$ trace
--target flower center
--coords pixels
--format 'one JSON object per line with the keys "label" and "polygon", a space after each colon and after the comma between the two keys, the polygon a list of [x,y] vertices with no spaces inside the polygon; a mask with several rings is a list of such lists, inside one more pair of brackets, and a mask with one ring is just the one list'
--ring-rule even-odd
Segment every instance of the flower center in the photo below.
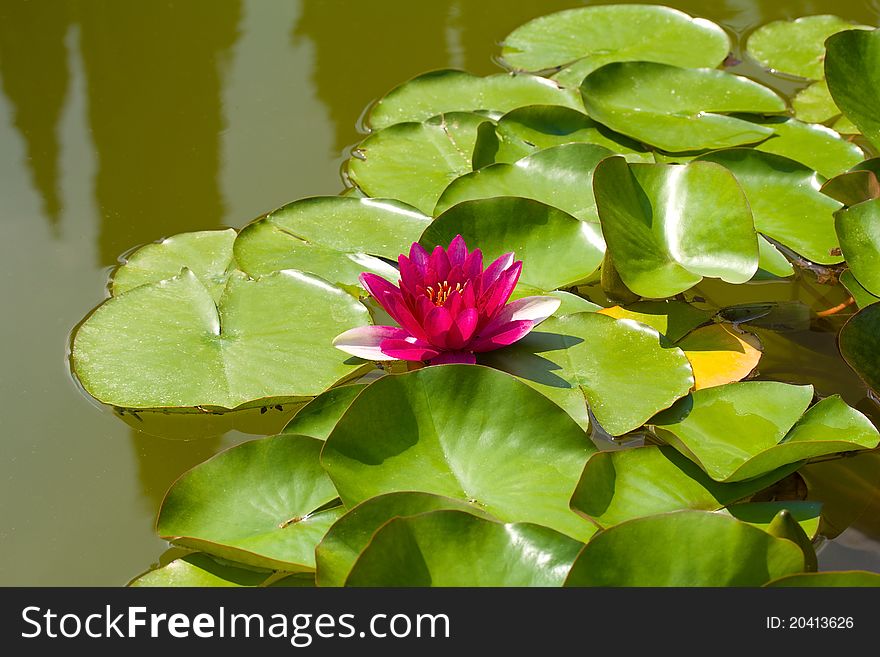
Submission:
{"label": "flower center", "polygon": [[453,291],[457,291],[461,292],[464,288],[462,284],[458,282],[453,288],[446,280],[433,286],[428,286],[425,291],[426,296],[437,306],[441,306],[445,303],[449,296]]}

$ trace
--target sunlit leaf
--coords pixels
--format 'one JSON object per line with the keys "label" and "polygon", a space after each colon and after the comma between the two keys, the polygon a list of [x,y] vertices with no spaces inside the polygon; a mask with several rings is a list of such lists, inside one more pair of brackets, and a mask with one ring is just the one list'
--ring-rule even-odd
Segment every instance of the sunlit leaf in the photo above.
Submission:
{"label": "sunlit leaf", "polygon": [[825,72],[829,90],[834,101],[844,114],[876,147],[880,147],[880,119],[876,110],[880,103],[880,42],[880,30],[849,30],[831,36],[826,42],[827,52],[825,63]]}
{"label": "sunlit leaf", "polygon": [[596,312],[619,319],[631,319],[650,326],[666,337],[671,342],[676,342],[699,326],[709,321],[712,314],[702,310],[690,304],[674,300],[664,301],[640,301],[623,307],[617,306],[602,309]]}
{"label": "sunlit leaf", "polygon": [[174,560],[165,565],[150,571],[133,580],[128,586],[133,587],[254,587],[260,585],[272,575],[270,571],[249,569],[239,566],[220,563],[205,553],[194,553]]}
{"label": "sunlit leaf", "polygon": [[835,225],[840,242],[840,247],[852,274],[863,287],[873,294],[880,294],[880,199],[872,199],[836,212]]}
{"label": "sunlit leaf", "polygon": [[762,345],[756,336],[728,325],[719,323],[696,329],[681,340],[677,344],[685,353],[692,366],[695,380],[694,389],[698,390],[738,381],[748,376],[757,366],[762,354]]}
{"label": "sunlit leaf", "polygon": [[364,388],[366,384],[355,384],[335,387],[317,396],[302,407],[283,429],[283,433],[289,433],[309,436],[325,441],[335,425],[348,408],[353,400]]}

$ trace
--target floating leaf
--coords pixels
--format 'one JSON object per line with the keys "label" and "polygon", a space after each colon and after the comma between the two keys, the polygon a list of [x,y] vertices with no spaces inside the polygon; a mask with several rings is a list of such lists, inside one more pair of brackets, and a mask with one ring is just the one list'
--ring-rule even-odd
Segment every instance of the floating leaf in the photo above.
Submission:
{"label": "floating leaf", "polygon": [[271,588],[313,588],[316,586],[314,573],[294,573],[272,581],[265,585]]}
{"label": "floating leaf", "polygon": [[332,346],[331,340],[344,330],[369,323],[367,310],[345,291],[309,274],[287,269],[252,281],[239,272],[230,277],[218,305],[192,272],[186,270],[180,276],[157,283],[146,284],[105,302],[80,326],[73,338],[72,359],[74,372],[90,394],[107,404],[125,408],[170,408],[193,411],[199,406],[223,409],[274,404],[318,394],[338,382],[357,374],[365,365],[353,361]]}
{"label": "floating leaf", "polygon": [[749,79],[713,69],[689,69],[649,62],[626,62],[607,65],[587,76],[580,88],[588,115],[613,130],[666,151],[676,152],[723,148],[761,141],[773,134],[773,129],[726,115],[735,112],[764,113],[777,114],[785,111],[785,102],[771,90]]}
{"label": "floating leaf", "polygon": [[684,302],[672,300],[662,301],[640,301],[624,307],[616,306],[599,310],[600,314],[607,315],[616,319],[631,319],[650,326],[666,337],[671,342],[676,342],[699,326],[711,320],[711,313],[702,310]]}
{"label": "floating leaf", "polygon": [[420,122],[442,113],[487,110],[506,112],[518,107],[533,105],[560,105],[578,109],[583,107],[578,95],[574,90],[561,88],[558,84],[545,78],[524,74],[516,75],[500,74],[483,77],[453,69],[443,69],[422,74],[398,86],[377,102],[370,111],[366,121],[367,127],[373,130],[379,130],[395,124],[406,122]]}
{"label": "floating leaf", "polygon": [[236,231],[232,229],[182,233],[155,243],[139,248],[126,258],[124,263],[113,272],[110,283],[111,294],[116,296],[147,283],[154,283],[177,276],[184,269],[190,269],[209,291],[215,300],[221,296],[230,272],[236,267],[233,263],[233,243],[236,238]]}
{"label": "floating leaf", "polygon": [[797,119],[807,123],[825,123],[841,115],[841,111],[834,102],[828,89],[825,79],[813,83],[796,94],[792,101],[792,105]]}
{"label": "floating leaf", "polygon": [[789,510],[783,508],[773,518],[765,530],[771,535],[792,541],[801,549],[804,557],[804,571],[809,572],[815,572],[818,568],[817,556],[811,540]]}
{"label": "floating leaf", "polygon": [[254,570],[228,564],[221,564],[205,553],[194,553],[174,560],[166,565],[150,571],[132,581],[129,587],[254,587],[259,586],[270,577],[271,572]]}
{"label": "floating leaf", "polygon": [[325,443],[321,459],[348,507],[374,496],[397,491],[422,491],[466,501],[504,521],[537,522],[582,540],[592,535],[595,527],[568,509],[568,502],[587,457],[596,450],[578,425],[544,396],[505,373],[474,365],[441,365],[378,379],[359,394]]}
{"label": "floating leaf", "polygon": [[725,59],[730,49],[730,42],[725,32],[714,23],[667,7],[639,5],[611,5],[566,10],[537,18],[517,28],[503,40],[502,62],[513,69],[540,71],[584,60],[589,63],[578,68],[584,74],[609,62],[635,60],[658,62],[689,67],[715,67]]}
{"label": "floating leaf", "polygon": [[877,108],[880,104],[880,30],[849,30],[831,36],[826,43],[827,53],[825,61],[825,72],[830,93],[837,106],[841,108],[845,115],[876,147],[880,148],[880,120],[877,113]]}
{"label": "floating leaf", "polygon": [[350,586],[409,587],[441,587],[560,586],[583,544],[546,527],[525,523],[504,524],[483,519],[461,511],[442,510],[411,517],[393,519],[382,527],[356,561],[346,582]]}
{"label": "floating leaf", "polygon": [[620,135],[591,119],[584,113],[567,107],[555,106],[532,106],[515,109],[501,117],[488,138],[495,140],[492,162],[512,163],[539,150],[571,143],[581,143],[592,144],[606,148],[615,153],[624,154],[629,161],[650,161],[650,156],[645,147],[630,138]]}
{"label": "floating leaf", "polygon": [[298,410],[296,414],[284,428],[282,432],[309,436],[321,440],[326,440],[335,425],[348,408],[356,396],[365,388],[367,384],[357,384],[335,387],[330,389],[314,398]]}
{"label": "floating leaf", "polygon": [[284,269],[293,268],[314,273],[330,281],[356,285],[358,275],[365,270],[396,279],[396,269],[372,255],[395,260],[400,253],[405,253],[430,222],[430,218],[408,205],[389,199],[361,199],[336,196],[332,197],[314,197],[298,200],[261,217],[244,228],[235,242],[235,256],[239,267],[251,276],[258,276]]}
{"label": "floating leaf", "polygon": [[[780,511],[786,510],[800,526],[806,536],[811,539],[817,535],[819,527],[822,503],[814,501],[790,501],[759,502],[751,502],[735,504],[727,508],[728,512],[739,520],[746,522],[767,531]],[[760,480],[751,480],[737,484],[721,484],[726,486],[737,485],[746,485]],[[793,469],[792,465],[786,469]]]}
{"label": "floating leaf", "polygon": [[863,287],[873,294],[880,294],[880,199],[873,199],[841,210],[836,214],[835,223],[836,231],[840,241],[840,247],[852,274]]}
{"label": "floating leaf", "polygon": [[840,174],[863,160],[865,156],[864,152],[855,144],[843,138],[834,130],[823,125],[804,123],[793,118],[771,117],[762,119],[753,116],[752,121],[773,130],[775,134],[765,141],[754,146],[755,150],[776,154],[799,162],[828,178]]}
{"label": "floating leaf", "polygon": [[841,329],[838,338],[838,342],[841,354],[847,363],[875,393],[880,393],[880,329],[880,305],[874,304],[867,306],[851,317]]}
{"label": "floating leaf", "polygon": [[776,246],[771,243],[763,236],[758,233],[759,255],[759,270],[758,275],[763,271],[777,277],[788,277],[794,275],[794,268],[790,261],[782,254]]}
{"label": "floating leaf", "polygon": [[249,565],[291,571],[315,570],[314,549],[328,529],[344,513],[342,507],[325,508],[338,495],[318,460],[323,442],[306,436],[282,435],[246,442],[223,452],[185,473],[168,491],[157,520],[157,532],[163,537],[177,544],[202,550],[216,556]]}
{"label": "floating leaf", "polygon": [[880,197],[880,158],[873,158],[859,163],[847,172],[841,174],[825,182],[821,188],[821,192],[848,206],[850,206]]}
{"label": "floating leaf", "polygon": [[696,391],[653,419],[657,435],[693,460],[717,481],[739,481],[760,475],[786,465],[830,454],[875,447],[880,439],[880,435],[867,418],[835,396],[821,400],[800,417],[812,398],[812,386],[799,386],[767,381],[730,384]]}
{"label": "floating leaf", "polygon": [[[790,466],[746,482],[720,483],[713,480],[692,462],[670,447],[645,446],[644,447],[596,453],[589,459],[571,500],[571,507],[603,527],[609,527],[636,518],[685,509],[714,511],[748,497],[781,479],[796,468]],[[738,505],[732,508],[752,506]]]}
{"label": "floating leaf", "polygon": [[431,213],[441,193],[452,180],[472,170],[472,160],[478,127],[487,120],[478,114],[452,113],[438,116],[421,123],[400,123],[372,134],[360,143],[347,163],[347,173],[352,182],[370,197],[383,197],[399,199],[426,214]]}
{"label": "floating leaf", "polygon": [[497,197],[462,202],[443,213],[427,228],[419,241],[428,251],[438,245],[448,245],[456,235],[462,235],[468,244],[480,245],[485,261],[489,262],[505,253],[512,252],[524,263],[520,281],[542,289],[552,289],[571,286],[584,280],[597,269],[601,261],[604,249],[598,225],[580,221],[566,212],[531,199],[511,197]]}
{"label": "floating leaf", "polygon": [[675,347],[666,347],[661,344],[661,336],[656,330],[631,320],[618,320],[596,313],[579,313],[547,320],[523,339],[507,348],[482,355],[481,361],[522,378],[550,396],[555,392],[580,389],[589,403],[591,411],[604,430],[613,435],[621,435],[641,426],[655,413],[687,394],[693,383],[692,370],[683,352]]}
{"label": "floating leaf", "polygon": [[620,156],[605,159],[596,168],[593,180],[597,206],[607,246],[622,281],[633,292],[644,297],[663,298],[685,291],[700,282],[704,276],[717,277],[732,283],[745,283],[756,273],[758,264],[758,244],[748,203],[735,178],[723,167],[703,162],[680,165],[650,164],[629,164]]}
{"label": "floating leaf", "polygon": [[[856,27],[852,23],[833,15],[817,15],[798,18],[794,20],[779,20],[761,26],[750,35],[746,44],[747,51],[763,66],[774,71],[809,79],[820,80],[824,77],[825,43],[826,39],[836,33]],[[859,25],[859,29],[871,29]]]}
{"label": "floating leaf", "polygon": [[876,302],[880,301],[880,297],[873,294],[863,287],[848,268],[840,274],[840,282],[853,297],[858,307],[863,308]]}
{"label": "floating leaf", "polygon": [[477,508],[463,501],[426,493],[412,492],[398,492],[373,497],[356,506],[339,519],[330,529],[316,549],[317,581],[320,586],[343,586],[358,556],[366,549],[378,529],[394,518],[411,516],[438,510],[455,510],[464,511],[480,517],[489,517]]}
{"label": "floating leaf", "polygon": [[464,201],[502,196],[512,196],[533,199],[562,210],[582,221],[595,224],[593,242],[604,246],[592,189],[593,172],[597,164],[612,153],[606,148],[590,144],[571,143],[538,151],[511,164],[497,163],[464,175],[451,183],[443,193],[438,201],[434,214],[441,214],[453,206]]}
{"label": "floating leaf", "polygon": [[546,290],[523,284],[518,284],[511,295],[510,299],[511,301],[529,296],[552,296],[560,300],[560,306],[553,315],[558,317],[579,312],[593,312],[601,309],[602,307],[583,298],[575,294],[569,292],[558,290]]}
{"label": "floating leaf", "polygon": [[698,161],[711,161],[722,165],[733,173],[746,195],[753,214],[755,229],[793,250],[810,261],[820,264],[836,264],[843,260],[834,227],[833,213],[841,207],[839,203],[819,191],[820,181],[816,173],[804,165],[778,155],[747,149],[730,149],[699,156]]}
{"label": "floating leaf", "polygon": [[632,520],[615,526],[598,534],[586,545],[573,565],[564,586],[759,586],[774,579],[803,570],[802,551],[790,541],[773,537],[764,531],[726,515],[700,511],[680,511]]}
{"label": "floating leaf", "polygon": [[774,580],[766,584],[767,587],[777,588],[782,587],[805,587],[809,588],[820,587],[880,587],[880,574],[872,572],[855,570],[851,571],[829,571],[814,573],[806,573],[791,575]]}
{"label": "floating leaf", "polygon": [[762,346],[760,340],[754,335],[724,324],[715,324],[694,330],[677,344],[685,353],[693,369],[695,382],[694,389],[698,390],[738,381],[748,376],[757,366],[762,354]]}

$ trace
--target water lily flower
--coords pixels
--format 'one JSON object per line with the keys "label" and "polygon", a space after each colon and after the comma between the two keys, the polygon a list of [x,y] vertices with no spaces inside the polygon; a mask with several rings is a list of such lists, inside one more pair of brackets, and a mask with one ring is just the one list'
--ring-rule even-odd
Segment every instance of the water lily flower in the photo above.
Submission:
{"label": "water lily flower", "polygon": [[514,253],[504,254],[483,270],[482,253],[478,248],[469,253],[463,236],[457,235],[446,250],[438,245],[430,255],[420,244],[413,243],[408,257],[400,255],[398,260],[400,273],[399,288],[376,274],[364,273],[360,277],[363,286],[400,326],[366,326],[349,330],[336,337],[333,344],[342,351],[364,359],[378,361],[392,360],[425,361],[429,364],[458,363],[476,363],[475,354],[501,348],[521,339],[559,307],[560,300],[547,296],[530,296],[507,303],[518,281],[522,268],[522,261],[514,261]]}

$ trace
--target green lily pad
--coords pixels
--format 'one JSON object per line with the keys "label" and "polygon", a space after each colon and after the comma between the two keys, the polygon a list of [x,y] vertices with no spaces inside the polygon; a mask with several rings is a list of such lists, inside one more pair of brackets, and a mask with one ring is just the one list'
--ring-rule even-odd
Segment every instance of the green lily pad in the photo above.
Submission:
{"label": "green lily pad", "polygon": [[788,509],[780,509],[765,529],[770,535],[789,540],[797,545],[802,551],[804,558],[804,572],[816,572],[818,568],[818,559],[811,539],[807,535],[805,531]]}
{"label": "green lily pad", "polygon": [[862,286],[849,269],[840,274],[840,282],[853,297],[859,309],[880,301],[880,297],[873,294]]}
{"label": "green lily pad", "polygon": [[558,317],[579,312],[593,312],[601,309],[602,307],[582,297],[572,293],[560,290],[545,290],[524,284],[518,284],[511,295],[510,301],[530,296],[552,296],[560,300],[560,306],[553,315]]}
{"label": "green lily pad", "polygon": [[357,374],[366,367],[362,361],[350,359],[332,346],[332,339],[342,331],[369,323],[368,311],[349,294],[317,277],[289,269],[251,281],[239,272],[231,276],[217,305],[208,290],[190,270],[164,281],[141,286],[101,304],[74,333],[71,362],[76,375],[90,395],[107,404],[130,409],[166,408],[196,412],[198,407],[224,409],[275,404],[317,395],[334,384]]}
{"label": "green lily pad", "polygon": [[605,159],[596,168],[593,179],[595,197],[605,239],[618,273],[625,286],[642,297],[661,298],[673,296],[694,286],[706,276],[717,277],[732,283],[743,283],[752,278],[758,267],[758,245],[749,205],[735,178],[723,167],[705,162],[696,162],[685,165],[649,164],[629,164],[620,156]]}
{"label": "green lily pad", "polygon": [[274,580],[265,585],[270,588],[313,588],[316,586],[314,573],[294,573]]}
{"label": "green lily pad", "polygon": [[880,305],[873,304],[867,306],[851,317],[841,329],[838,338],[838,343],[841,354],[847,363],[875,393],[880,392],[880,339]]}
{"label": "green lily pad", "polygon": [[365,388],[366,383],[334,387],[319,395],[300,408],[294,416],[283,429],[283,433],[289,433],[309,436],[321,440],[326,440],[333,428],[351,404],[355,397]]}
{"label": "green lily pad", "polygon": [[229,275],[236,268],[233,259],[233,245],[237,232],[233,229],[182,233],[155,243],[139,248],[126,258],[124,263],[113,272],[110,283],[111,294],[116,296],[147,283],[154,283],[177,276],[184,268],[192,271],[216,300],[221,296]]}
{"label": "green lily pad", "polygon": [[595,527],[569,509],[568,502],[586,460],[596,450],[579,426],[550,400],[517,379],[497,370],[471,365],[441,365],[378,379],[360,393],[327,439],[321,458],[346,505],[350,507],[374,496],[397,491],[419,491],[464,500],[502,520],[514,522],[538,522],[582,541],[594,533]]}
{"label": "green lily pad", "polygon": [[813,262],[820,264],[838,264],[844,259],[839,252],[840,246],[834,228],[834,212],[841,207],[840,203],[819,192],[820,180],[815,171],[788,158],[751,149],[730,149],[699,156],[698,161],[710,161],[722,165],[733,173],[747,197],[757,230]]}
{"label": "green lily pad", "polygon": [[773,117],[765,118],[752,117],[751,120],[758,124],[772,129],[775,133],[771,137],[755,146],[756,150],[775,154],[786,157],[801,163],[827,177],[832,177],[845,171],[863,160],[865,156],[864,152],[855,144],[843,138],[834,130],[823,125],[805,123],[792,118]]}
{"label": "green lily pad", "polygon": [[763,25],[750,35],[746,44],[746,51],[764,67],[774,71],[809,79],[820,80],[824,77],[825,43],[827,38],[839,32],[857,27],[861,29],[871,29],[863,26],[855,26],[850,22],[833,15],[816,15],[798,18],[794,20],[779,20]]}
{"label": "green lily pad", "polygon": [[396,260],[399,254],[408,252],[410,246],[430,222],[430,218],[408,205],[390,199],[360,199],[335,196],[308,198],[293,202],[258,219],[244,228],[236,240],[234,247],[236,260],[240,269],[255,277],[285,269],[293,268],[313,273],[338,284],[357,285],[360,272],[369,271],[396,281],[399,274],[395,268],[375,256]]}
{"label": "green lily pad", "polygon": [[[793,519],[798,523],[807,537],[811,539],[817,535],[819,528],[822,503],[815,501],[796,501],[749,502],[735,504],[727,507],[727,512],[738,519],[768,531],[781,510],[788,511]],[[750,480],[736,484],[721,484],[727,486],[749,484],[757,480]]]}
{"label": "green lily pad", "polygon": [[790,587],[880,587],[880,574],[872,572],[852,570],[854,571],[828,571],[813,573],[794,574],[771,581],[764,586],[773,588]]}
{"label": "green lily pad", "polygon": [[481,517],[490,517],[476,507],[460,500],[420,492],[399,492],[381,495],[369,499],[350,510],[333,525],[316,549],[317,581],[320,586],[343,586],[358,557],[370,543],[377,530],[394,518],[412,516],[438,510],[459,510]]}
{"label": "green lily pad", "polygon": [[708,322],[711,318],[711,313],[700,309],[690,304],[674,300],[653,300],[651,301],[638,301],[625,307],[615,306],[597,311],[602,314],[619,319],[631,319],[651,327],[667,338],[670,342],[676,342],[696,328]]}
{"label": "green lily pad", "polygon": [[260,586],[272,573],[268,571],[259,571],[221,563],[204,553],[194,553],[174,560],[166,565],[150,571],[138,577],[129,584],[130,587],[253,587]]}
{"label": "green lily pad", "polygon": [[864,288],[873,294],[880,294],[880,199],[874,199],[860,203],[839,211],[835,218],[836,231],[840,241],[840,247],[852,274]]}
{"label": "green lily pad", "polygon": [[667,7],[639,5],[610,5],[566,10],[537,18],[517,28],[503,40],[502,63],[513,69],[540,71],[582,60],[589,62],[587,72],[609,62],[635,60],[660,62],[688,67],[715,67],[725,59],[730,49],[730,42],[725,32],[716,24]]}
{"label": "green lily pad", "polygon": [[519,160],[512,164],[496,163],[465,175],[453,181],[441,196],[434,211],[434,215],[439,215],[455,205],[464,201],[501,196],[513,196],[533,199],[562,210],[578,219],[595,225],[593,242],[605,249],[592,189],[593,172],[598,162],[613,153],[604,147],[591,144],[571,143],[538,151]]}
{"label": "green lily pad", "polygon": [[486,110],[506,112],[518,107],[540,104],[565,106],[582,110],[581,100],[574,90],[564,88],[549,79],[527,74],[499,74],[483,77],[453,69],[443,69],[422,74],[398,86],[377,102],[371,109],[366,120],[367,127],[373,130],[379,130],[398,123],[409,122],[420,122],[442,113]]}
{"label": "green lily pad", "polygon": [[443,190],[456,178],[472,170],[472,160],[479,126],[487,120],[484,116],[467,113],[451,113],[434,117],[421,123],[400,123],[370,135],[358,145],[346,166],[348,178],[370,197],[394,198],[415,207],[423,213],[430,214]]}
{"label": "green lily pad", "polygon": [[874,199],[880,198],[880,158],[871,158],[858,164],[848,171],[838,175],[825,182],[821,188],[822,193],[832,197],[846,206],[850,206]]}
{"label": "green lily pad", "polygon": [[749,79],[714,69],[689,69],[649,62],[625,62],[606,65],[589,75],[583,82],[581,90],[587,112],[591,117],[615,131],[669,152],[693,151],[722,148],[758,142],[772,135],[774,130],[726,114],[737,112],[778,114],[786,110],[785,102],[771,90]]}
{"label": "green lily pad", "polygon": [[600,533],[584,548],[574,563],[564,586],[662,586],[666,587],[723,586],[760,586],[776,578],[803,571],[803,556],[801,550],[791,541],[774,537],[762,530],[723,514],[700,511],[679,511],[624,522]]}
{"label": "green lily pad", "polygon": [[527,523],[504,524],[479,518],[461,511],[441,510],[416,516],[393,519],[382,527],[357,559],[346,581],[346,585],[361,587],[485,587],[560,586],[583,544],[549,528]]}
{"label": "green lily pad", "polygon": [[761,475],[788,464],[797,463],[820,456],[875,447],[880,441],[880,435],[866,417],[846,404],[837,396],[825,398],[804,413],[813,395],[812,386],[799,386],[767,381],[753,381],[730,384],[696,391],[653,419],[657,435],[697,463],[716,481],[740,481]]}
{"label": "green lily pad", "polygon": [[[571,508],[603,527],[608,527],[636,518],[685,509],[715,511],[758,492],[794,471],[794,467],[784,468],[747,482],[719,483],[711,479],[699,467],[670,447],[645,446],[637,448],[595,453],[588,461],[571,501]],[[764,519],[755,508],[751,515]],[[750,506],[741,503],[730,509]]]}
{"label": "green lily pad", "polygon": [[593,144],[623,155],[630,161],[650,161],[650,154],[644,146],[629,138],[615,133],[582,112],[567,107],[539,105],[515,109],[501,117],[488,136],[495,140],[492,161],[498,163],[512,163],[539,150],[571,143]]}
{"label": "green lily pad", "polygon": [[652,328],[631,320],[617,320],[598,313],[579,313],[547,320],[520,341],[504,349],[482,354],[480,361],[522,378],[546,394],[551,395],[560,391],[582,391],[594,416],[604,430],[613,435],[621,435],[641,426],[657,411],[667,408],[677,400],[687,394],[694,382],[691,367],[684,353],[676,347],[667,347],[661,344],[661,335]]}
{"label": "green lily pad", "polygon": [[880,104],[880,30],[849,30],[831,36],[826,43],[827,53],[825,63],[825,72],[829,90],[834,101],[844,114],[874,146],[880,148],[880,118],[877,113],[877,108]]}
{"label": "green lily pad", "polygon": [[763,271],[773,276],[784,278],[794,275],[795,271],[792,264],[779,249],[759,233],[758,235],[759,255],[759,270],[758,275]]}
{"label": "green lily pad", "polygon": [[427,249],[433,249],[437,245],[447,246],[456,235],[461,234],[468,244],[479,245],[484,255],[485,262],[489,262],[505,253],[512,252],[524,262],[520,281],[542,289],[554,289],[574,285],[586,279],[598,268],[604,252],[599,226],[579,220],[566,212],[534,200],[514,197],[496,197],[461,202],[442,213],[425,231],[419,241]]}
{"label": "green lily pad", "polygon": [[309,571],[315,568],[314,549],[329,528],[345,512],[341,506],[326,508],[338,495],[318,460],[323,442],[306,436],[281,435],[243,443],[219,454],[182,475],[168,491],[159,513],[157,528],[159,535],[179,545],[202,550],[215,556],[249,565],[289,571]]}
{"label": "green lily pad", "polygon": [[796,94],[792,100],[792,105],[797,119],[807,123],[825,123],[841,115],[841,111],[834,102],[828,89],[826,81],[822,79],[810,85]]}

